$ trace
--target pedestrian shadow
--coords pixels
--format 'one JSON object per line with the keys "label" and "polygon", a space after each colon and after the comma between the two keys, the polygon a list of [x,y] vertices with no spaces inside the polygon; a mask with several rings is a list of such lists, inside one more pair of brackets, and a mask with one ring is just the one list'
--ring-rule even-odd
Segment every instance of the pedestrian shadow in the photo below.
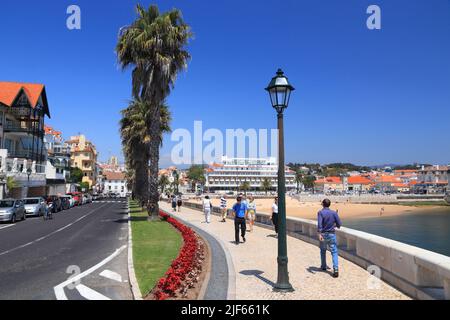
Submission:
{"label": "pedestrian shadow", "polygon": [[269,238],[277,238],[277,235],[271,234],[266,236]]}
{"label": "pedestrian shadow", "polygon": [[239,273],[246,276],[254,276],[258,279],[269,285],[273,287],[275,286],[275,283],[261,275],[264,274],[264,272],[259,270],[244,270]]}
{"label": "pedestrian shadow", "polygon": [[316,274],[318,272],[322,273],[326,273],[331,276],[334,274],[329,270],[323,270],[320,268],[312,266],[311,266],[306,269],[309,273],[314,274]]}

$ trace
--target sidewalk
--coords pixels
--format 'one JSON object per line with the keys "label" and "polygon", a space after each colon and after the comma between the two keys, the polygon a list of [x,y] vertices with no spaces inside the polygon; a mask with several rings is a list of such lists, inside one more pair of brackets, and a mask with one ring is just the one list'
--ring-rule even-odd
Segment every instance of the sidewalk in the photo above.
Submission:
{"label": "sidewalk", "polygon": [[[367,271],[352,263],[340,257],[340,277],[336,279],[332,278],[330,273],[320,271],[320,265],[319,248],[300,240],[288,236],[288,249],[290,281],[296,291],[292,293],[275,293],[272,289],[277,276],[277,239],[273,237],[274,232],[260,227],[255,227],[253,232],[247,234],[247,244],[234,245],[234,225],[230,219],[225,223],[219,222],[219,217],[212,215],[211,224],[203,223],[204,219],[201,212],[187,208],[182,208],[180,213],[173,213],[169,204],[160,202],[161,208],[168,211],[175,217],[181,217],[191,224],[216,236],[218,240],[222,242],[230,254],[236,275],[236,299],[241,300],[253,299],[258,300],[312,300],[335,299],[389,300],[410,299],[402,293],[382,281],[378,289],[369,289],[367,284],[369,280],[369,275]],[[327,260],[331,265],[331,256],[327,252]]]}

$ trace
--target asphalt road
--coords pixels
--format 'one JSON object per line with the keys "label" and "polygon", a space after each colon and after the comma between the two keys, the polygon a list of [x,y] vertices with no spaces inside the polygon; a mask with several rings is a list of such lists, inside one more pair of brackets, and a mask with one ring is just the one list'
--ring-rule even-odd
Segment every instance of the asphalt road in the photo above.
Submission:
{"label": "asphalt road", "polygon": [[13,225],[0,224],[0,300],[12,300],[97,299],[133,299],[128,281],[127,262],[128,218],[126,212],[126,202],[110,201],[108,202],[97,202],[54,214],[54,220],[45,221],[41,218],[31,218]]}

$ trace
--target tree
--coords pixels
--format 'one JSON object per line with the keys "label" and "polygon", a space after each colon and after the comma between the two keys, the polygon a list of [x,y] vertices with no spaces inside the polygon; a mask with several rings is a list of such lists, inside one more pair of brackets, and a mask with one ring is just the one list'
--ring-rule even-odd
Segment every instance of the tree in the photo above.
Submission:
{"label": "tree", "polygon": [[311,175],[308,175],[303,178],[303,183],[305,187],[305,188],[309,189],[313,189],[313,193],[314,191],[314,187],[316,179],[315,176]]}
{"label": "tree", "polygon": [[73,183],[81,183],[83,177],[83,173],[81,169],[77,167],[71,167],[70,170],[70,182]]}
{"label": "tree", "polygon": [[264,192],[265,190],[266,195],[268,194],[268,190],[269,192],[272,188],[272,184],[270,179],[268,178],[263,178],[262,182],[261,183],[261,188]]}
{"label": "tree", "polygon": [[295,180],[297,187],[296,186],[297,190],[297,194],[298,193],[300,192],[300,186],[303,182],[303,172],[302,174],[301,170],[297,169],[295,172]]}
{"label": "tree", "polygon": [[7,188],[6,194],[8,198],[11,196],[12,192],[12,190],[19,187],[20,185],[14,178],[14,177],[9,176],[11,177],[7,177],[6,184],[6,190]]}
{"label": "tree", "polygon": [[204,166],[200,165],[192,165],[188,170],[187,174],[187,178],[189,179],[191,183],[192,189],[195,193],[195,189],[197,184],[205,184],[206,181],[204,171]]}
{"label": "tree", "polygon": [[250,183],[247,181],[246,181],[238,188],[242,191],[244,191],[245,196],[247,195],[247,191],[249,191],[251,187]]}
{"label": "tree", "polygon": [[165,175],[161,175],[159,179],[159,187],[160,185],[161,194],[164,194],[164,192],[166,188],[170,183],[170,182],[167,176]]}
{"label": "tree", "polygon": [[159,198],[158,188],[159,156],[162,135],[161,106],[173,88],[178,73],[186,68],[190,56],[185,47],[192,36],[189,26],[184,22],[180,11],[176,9],[160,14],[157,5],[152,5],[146,10],[140,5],[136,5],[137,16],[136,21],[121,30],[116,48],[119,63],[123,69],[132,68],[132,94],[135,99],[140,98],[148,105],[150,115],[146,122],[151,139],[148,144],[150,165],[149,170],[149,193],[148,210],[152,217],[157,217],[159,210],[158,202]]}
{"label": "tree", "polygon": [[175,171],[174,174],[174,181],[172,182],[173,188],[174,186],[175,191],[178,195],[179,192],[180,178],[178,171]]}
{"label": "tree", "polygon": [[[128,182],[131,186],[133,197],[139,201],[143,207],[148,202],[149,198],[148,166],[150,157],[149,152],[149,145],[152,138],[148,129],[147,123],[150,116],[151,109],[147,103],[139,98],[131,101],[128,107],[122,111],[122,118],[120,122],[120,131],[124,156],[127,170],[127,175]],[[170,127],[171,115],[165,102],[161,107],[161,120],[160,118],[162,132],[159,141],[162,141],[162,134],[170,131]]]}
{"label": "tree", "polygon": [[80,185],[80,190],[84,192],[88,191],[90,190],[90,186],[88,182],[81,182]]}

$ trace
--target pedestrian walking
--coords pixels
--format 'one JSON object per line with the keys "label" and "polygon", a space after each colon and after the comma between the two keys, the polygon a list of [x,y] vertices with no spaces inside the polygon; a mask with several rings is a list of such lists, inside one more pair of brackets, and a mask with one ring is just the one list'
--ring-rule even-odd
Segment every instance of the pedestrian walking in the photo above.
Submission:
{"label": "pedestrian walking", "polygon": [[205,196],[204,200],[203,201],[203,209],[205,217],[205,223],[209,224],[210,222],[211,217],[212,203],[209,196]]}
{"label": "pedestrian walking", "polygon": [[175,195],[172,195],[171,202],[172,208],[175,213],[176,211],[177,203],[177,199]]}
{"label": "pedestrian walking", "polygon": [[248,207],[248,214],[249,228],[249,232],[252,232],[253,230],[254,223],[256,219],[256,204],[253,196],[249,196],[249,201],[247,205]]}
{"label": "pedestrian walking", "polygon": [[278,235],[278,198],[277,196],[274,200],[274,202],[272,205],[272,222],[274,226],[276,234]]}
{"label": "pedestrian walking", "polygon": [[323,209],[318,212],[318,232],[320,243],[321,269],[325,271],[329,268],[328,267],[326,261],[326,253],[328,248],[331,252],[333,265],[333,277],[335,278],[339,277],[338,256],[338,252],[336,236],[335,231],[336,228],[340,228],[342,224],[337,212],[330,209],[331,203],[330,199],[325,199],[322,203]]}
{"label": "pedestrian walking", "polygon": [[181,210],[182,204],[183,204],[181,196],[179,195],[177,199],[177,204],[178,212],[182,211]]}
{"label": "pedestrian walking", "polygon": [[242,202],[242,198],[238,196],[237,201],[237,202],[233,207],[234,222],[235,228],[235,245],[239,245],[240,241],[239,236],[239,231],[241,231],[241,235],[244,243],[246,242],[246,237],[245,239],[246,231],[246,220],[248,212],[248,209],[246,204]]}
{"label": "pedestrian walking", "polygon": [[227,202],[226,195],[222,195],[222,196],[220,200],[220,207],[222,220],[220,221],[225,222],[226,222],[227,214]]}

